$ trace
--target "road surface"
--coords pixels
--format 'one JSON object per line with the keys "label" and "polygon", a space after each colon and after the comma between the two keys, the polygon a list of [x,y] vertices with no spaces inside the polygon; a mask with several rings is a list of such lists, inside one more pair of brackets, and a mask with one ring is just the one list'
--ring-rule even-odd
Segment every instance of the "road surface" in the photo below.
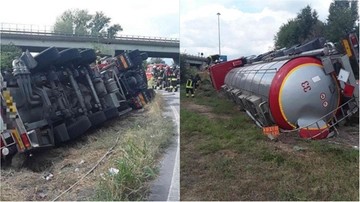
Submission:
{"label": "road surface", "polygon": [[163,90],[157,90],[157,96],[163,96],[164,100],[166,104],[165,108],[164,115],[174,120],[176,124],[176,128],[175,135],[173,139],[172,143],[166,151],[165,155],[160,163],[160,170],[159,177],[151,183],[150,196],[148,197],[148,201],[180,201],[180,178],[179,174],[180,170],[180,161],[179,163],[180,155],[179,143],[180,125],[179,127],[180,119],[179,113],[180,111],[180,96],[179,92],[168,93]]}

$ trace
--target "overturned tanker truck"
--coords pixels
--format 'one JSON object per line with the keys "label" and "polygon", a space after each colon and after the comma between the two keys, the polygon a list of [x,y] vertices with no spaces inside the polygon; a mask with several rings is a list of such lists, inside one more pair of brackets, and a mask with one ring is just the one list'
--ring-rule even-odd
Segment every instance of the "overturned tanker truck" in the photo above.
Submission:
{"label": "overturned tanker truck", "polygon": [[342,41],[346,54],[338,54],[333,43],[327,41],[323,38],[316,38],[304,44],[296,45],[287,49],[269,52],[258,56],[245,57],[214,65],[210,67],[210,76],[215,89],[223,92],[253,119],[257,125],[263,128],[277,126],[281,132],[298,132],[300,137],[310,139],[320,139],[332,136],[336,130],[335,126],[341,121],[346,121],[349,117],[358,112],[359,98],[359,87],[349,61],[349,57],[353,57],[358,61],[358,45],[357,36],[353,33],[348,33]]}
{"label": "overturned tanker truck", "polygon": [[60,51],[55,47],[51,47],[33,57],[28,50],[12,62],[13,68],[0,74],[1,100],[1,143],[0,155],[2,160],[10,160],[15,156],[25,156],[33,151],[55,146],[73,140],[95,126],[135,109],[140,109],[153,98],[154,94],[147,86],[145,70],[142,66],[142,61],[147,59],[147,53],[142,53],[138,50],[122,53],[117,56],[109,58],[107,64],[96,64],[97,55],[93,49],[80,50],[73,48]]}

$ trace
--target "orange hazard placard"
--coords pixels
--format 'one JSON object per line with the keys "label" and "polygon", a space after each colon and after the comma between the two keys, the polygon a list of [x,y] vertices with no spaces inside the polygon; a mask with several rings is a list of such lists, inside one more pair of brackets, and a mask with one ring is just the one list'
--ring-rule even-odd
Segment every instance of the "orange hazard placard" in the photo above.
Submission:
{"label": "orange hazard placard", "polygon": [[269,127],[264,127],[263,129],[263,133],[266,135],[270,135],[268,134],[274,135],[278,135],[280,134],[279,129],[279,127],[277,126],[271,126]]}

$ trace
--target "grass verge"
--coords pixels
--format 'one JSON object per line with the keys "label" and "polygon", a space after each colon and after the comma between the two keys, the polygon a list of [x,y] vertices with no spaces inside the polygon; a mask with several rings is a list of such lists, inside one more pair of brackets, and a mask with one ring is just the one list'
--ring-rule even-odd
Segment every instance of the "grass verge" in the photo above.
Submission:
{"label": "grass verge", "polygon": [[113,155],[110,161],[113,167],[120,171],[116,174],[105,174],[100,181],[97,191],[96,200],[105,201],[117,201],[142,200],[146,199],[149,188],[147,183],[158,175],[157,160],[162,151],[170,144],[172,135],[174,130],[172,120],[164,120],[163,113],[163,101],[161,96],[157,96],[155,100],[147,109],[148,110],[146,119],[135,120],[130,128],[123,132],[119,147],[114,150],[115,155]]}
{"label": "grass verge", "polygon": [[247,200],[288,200],[350,200],[359,201],[359,151],[351,148],[340,145],[330,144],[327,140],[311,141],[300,139],[297,134],[280,134],[278,141],[270,141],[247,115],[243,112],[239,111],[233,102],[222,97],[211,89],[210,85],[204,85],[201,90],[195,92],[195,98],[185,98],[183,88],[181,94],[181,156],[180,171],[181,199],[186,201],[195,200],[228,200],[232,201]]}

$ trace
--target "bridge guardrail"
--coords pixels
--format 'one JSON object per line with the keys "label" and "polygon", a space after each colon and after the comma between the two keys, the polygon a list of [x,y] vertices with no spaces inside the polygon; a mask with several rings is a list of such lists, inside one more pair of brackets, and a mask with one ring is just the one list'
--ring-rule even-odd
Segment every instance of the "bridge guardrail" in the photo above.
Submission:
{"label": "bridge guardrail", "polygon": [[188,54],[183,54],[185,57],[186,58],[192,59],[190,58],[196,59],[207,60],[207,58],[203,56],[192,55]]}
{"label": "bridge guardrail", "polygon": [[121,40],[142,41],[162,42],[173,43],[180,43],[180,40],[176,38],[156,37],[144,36],[128,35],[124,35],[116,36],[113,38],[109,38],[102,36],[86,35],[76,34],[72,34],[60,32],[54,32],[51,30],[46,28],[50,27],[45,25],[45,29],[39,29],[39,25],[38,27],[37,25],[38,29],[33,29],[33,25],[21,25],[15,24],[1,23],[0,26],[0,33],[17,34],[29,35],[46,36],[74,37],[89,38],[97,39],[112,40]]}

